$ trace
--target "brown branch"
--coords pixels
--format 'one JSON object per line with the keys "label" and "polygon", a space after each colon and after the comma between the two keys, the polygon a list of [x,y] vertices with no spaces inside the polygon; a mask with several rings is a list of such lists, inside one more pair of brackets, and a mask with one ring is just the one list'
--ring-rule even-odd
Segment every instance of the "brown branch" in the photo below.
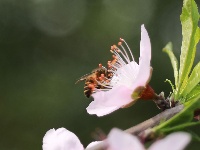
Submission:
{"label": "brown branch", "polygon": [[125,130],[125,132],[126,132],[137,135],[138,134],[143,131],[149,128],[151,128],[159,124],[160,122],[161,121],[170,119],[172,117],[183,109],[184,107],[183,105],[179,105],[170,109],[168,109],[149,119],[137,125]]}
{"label": "brown branch", "polygon": [[[172,117],[178,113],[182,110],[183,110],[184,106],[183,105],[179,105],[170,109],[168,109],[149,119],[141,123],[130,128],[125,130],[125,132],[132,134],[137,135],[142,132],[159,124],[161,121],[170,119]],[[104,141],[86,150],[100,150],[104,149],[105,143],[104,145]]]}

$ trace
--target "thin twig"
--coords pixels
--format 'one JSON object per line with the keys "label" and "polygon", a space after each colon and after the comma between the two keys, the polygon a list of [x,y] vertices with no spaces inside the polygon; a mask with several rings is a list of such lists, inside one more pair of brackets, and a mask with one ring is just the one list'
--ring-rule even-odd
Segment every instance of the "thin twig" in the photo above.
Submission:
{"label": "thin twig", "polygon": [[125,130],[125,132],[127,132],[131,134],[135,134],[136,135],[145,130],[149,128],[151,128],[159,124],[161,120],[162,121],[167,120],[169,119],[182,110],[184,107],[183,105],[179,105],[170,109],[168,109],[149,119],[137,125]]}
{"label": "thin twig", "polygon": [[[125,130],[125,132],[132,134],[137,135],[142,132],[157,125],[162,121],[170,119],[172,117],[178,113],[182,110],[183,110],[184,106],[183,105],[179,105],[170,109],[168,109],[149,119],[141,123],[130,128]],[[100,143],[86,150],[100,150],[104,149],[105,146],[104,141]]]}

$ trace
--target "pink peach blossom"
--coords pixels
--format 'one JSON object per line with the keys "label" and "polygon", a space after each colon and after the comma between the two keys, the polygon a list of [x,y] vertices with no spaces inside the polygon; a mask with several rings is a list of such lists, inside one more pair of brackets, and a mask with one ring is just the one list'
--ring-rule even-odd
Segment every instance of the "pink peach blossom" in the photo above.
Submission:
{"label": "pink peach blossom", "polygon": [[110,64],[112,68],[111,71],[113,72],[113,76],[109,83],[106,84],[105,89],[98,89],[95,93],[91,94],[94,99],[89,105],[86,109],[89,114],[94,114],[98,116],[103,116],[108,114],[116,110],[136,101],[139,97],[136,98],[131,95],[135,93],[137,88],[139,87],[143,87],[145,88],[149,81],[151,77],[151,67],[150,63],[151,59],[151,46],[150,39],[144,25],[142,25],[141,28],[140,54],[139,63],[139,65],[134,59],[132,53],[126,42],[122,39],[121,40],[126,46],[128,50],[128,53],[125,49],[121,44],[118,46],[122,47],[119,49],[118,47],[114,46],[113,50],[110,50],[113,52],[117,59],[117,63],[113,64]]}

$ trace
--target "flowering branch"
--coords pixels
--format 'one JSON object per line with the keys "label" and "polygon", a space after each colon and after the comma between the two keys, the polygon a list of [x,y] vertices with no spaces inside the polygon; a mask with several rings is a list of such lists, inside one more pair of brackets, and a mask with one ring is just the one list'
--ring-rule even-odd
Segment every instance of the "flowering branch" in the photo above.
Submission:
{"label": "flowering branch", "polygon": [[172,117],[178,113],[182,110],[183,110],[184,106],[183,105],[179,105],[170,109],[168,109],[164,111],[149,119],[137,125],[125,130],[125,132],[126,132],[137,135],[144,131],[145,130],[149,128],[151,128],[159,124],[160,122],[161,121],[170,119]]}
{"label": "flowering branch", "polygon": [[[172,86],[172,91],[169,97],[165,98],[163,92],[158,95],[156,94],[149,84],[152,75],[151,58],[151,45],[149,35],[143,24],[141,27],[140,54],[139,63],[136,62],[128,45],[122,37],[117,45],[112,45],[110,51],[113,55],[113,60],[108,62],[106,68],[100,64],[98,68],[94,70],[90,73],[80,78],[78,81],[85,81],[84,92],[87,97],[92,96],[94,99],[86,109],[89,114],[96,115],[100,117],[111,113],[119,109],[128,107],[135,103],[139,99],[148,100],[152,100],[162,112],[147,120],[124,131],[117,129],[112,129],[104,141],[96,141],[89,144],[85,150],[145,150],[144,143],[155,138],[157,134],[164,135],[176,131],[180,131],[188,127],[199,125],[200,121],[193,121],[193,118],[200,120],[200,62],[192,69],[193,64],[196,52],[196,46],[200,40],[200,30],[198,25],[199,21],[199,14],[197,5],[194,0],[184,0],[181,18],[183,40],[182,43],[180,59],[180,67],[173,52],[171,42],[163,50],[169,55],[174,71],[175,84],[173,85],[171,81],[167,80]],[[54,129],[49,130],[45,135],[43,139],[43,150],[67,150],[71,149],[78,150],[83,150],[84,148],[77,136],[73,133],[64,128],[60,128],[56,130]],[[157,141],[150,146],[147,150],[158,150],[162,149],[181,150],[190,142],[192,136],[188,133],[182,132],[170,134],[162,140]]]}
{"label": "flowering branch", "polygon": [[[185,105],[179,105],[170,109],[168,109],[147,120],[139,124],[129,128],[130,129],[126,129],[125,132],[136,135],[140,135],[144,133],[145,133],[145,131],[159,124],[161,121],[170,119],[172,117],[178,113],[182,110],[183,110],[184,106]],[[104,143],[102,142],[98,144],[86,150],[102,150],[104,147]]]}

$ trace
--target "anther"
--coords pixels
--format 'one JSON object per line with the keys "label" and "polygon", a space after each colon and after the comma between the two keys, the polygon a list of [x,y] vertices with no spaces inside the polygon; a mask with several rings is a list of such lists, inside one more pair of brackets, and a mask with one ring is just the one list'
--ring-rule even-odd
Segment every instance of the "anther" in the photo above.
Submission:
{"label": "anther", "polygon": [[117,49],[117,46],[115,45],[112,46],[114,47],[112,48]]}
{"label": "anther", "polygon": [[124,42],[124,39],[120,38],[120,41],[123,42]]}
{"label": "anther", "polygon": [[115,55],[112,55],[113,59],[116,60],[119,58]]}
{"label": "anther", "polygon": [[119,43],[118,41],[118,45],[121,46],[122,44],[121,40]]}

